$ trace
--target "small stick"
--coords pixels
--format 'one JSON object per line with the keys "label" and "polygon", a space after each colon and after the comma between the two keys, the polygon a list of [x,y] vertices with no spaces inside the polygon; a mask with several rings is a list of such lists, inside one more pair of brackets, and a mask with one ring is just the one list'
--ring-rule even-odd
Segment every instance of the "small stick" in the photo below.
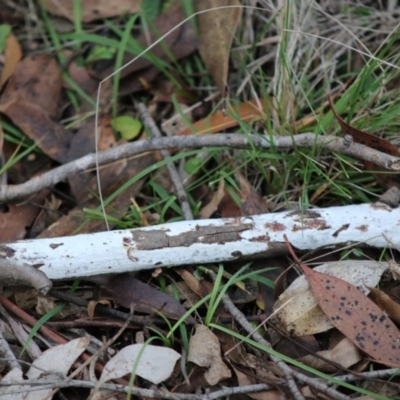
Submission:
{"label": "small stick", "polygon": [[[332,136],[317,136],[311,132],[290,136],[278,136],[268,137],[257,135],[227,134],[199,135],[179,136],[156,138],[133,142],[112,148],[98,153],[98,165],[105,165],[127,157],[131,157],[151,151],[166,149],[200,148],[209,147],[249,148],[254,147],[266,149],[273,147],[283,149],[291,149],[298,147],[313,148],[318,145],[330,151],[348,155],[367,161],[372,161],[377,165],[388,170],[398,172],[400,171],[400,158],[392,156],[358,143],[354,143],[350,146],[345,147],[343,139]],[[69,176],[87,170],[96,166],[96,154],[89,154],[83,157],[70,162],[35,177],[24,183],[16,185],[1,185],[0,196],[0,202],[5,202],[20,199],[61,182]]]}
{"label": "small stick", "polygon": [[[174,164],[171,162],[166,165],[168,170],[171,180],[174,186],[177,197],[181,205],[181,207],[185,220],[192,220],[194,219],[187,197],[187,195],[182,182],[179,174]],[[163,137],[160,131],[155,122],[151,116],[146,106],[142,103],[138,103],[137,108],[145,126],[149,129],[154,137],[159,138]],[[168,159],[170,156],[170,152],[164,148],[159,151],[164,159]]]}

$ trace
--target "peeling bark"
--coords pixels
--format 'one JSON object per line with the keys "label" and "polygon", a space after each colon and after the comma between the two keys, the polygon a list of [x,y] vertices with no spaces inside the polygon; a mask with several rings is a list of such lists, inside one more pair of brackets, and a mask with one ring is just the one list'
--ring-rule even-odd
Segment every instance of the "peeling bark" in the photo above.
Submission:
{"label": "peeling bark", "polygon": [[216,219],[178,222],[149,227],[47,239],[35,239],[4,243],[0,245],[0,260],[29,264],[44,272],[49,279],[76,279],[99,274],[127,272],[159,267],[214,263],[275,256],[287,252],[283,237],[285,233],[294,247],[304,250],[316,249],[322,246],[341,246],[360,242],[373,247],[400,247],[400,209],[390,207],[382,203],[376,203],[300,211],[289,211],[230,219]]}

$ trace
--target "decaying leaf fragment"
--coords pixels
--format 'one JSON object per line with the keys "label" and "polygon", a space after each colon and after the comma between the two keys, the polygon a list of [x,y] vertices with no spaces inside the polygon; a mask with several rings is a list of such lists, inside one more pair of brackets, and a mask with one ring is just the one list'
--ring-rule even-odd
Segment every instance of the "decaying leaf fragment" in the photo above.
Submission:
{"label": "decaying leaf fragment", "polygon": [[[186,309],[176,300],[172,297],[135,278],[131,275],[127,274],[117,274],[119,275],[101,276],[95,277],[94,281],[102,287],[101,294],[108,298],[111,298],[118,304],[128,308],[133,306],[135,311],[152,314],[156,313],[161,313],[165,316],[176,320],[186,313]],[[194,317],[189,316],[185,321],[189,323],[195,323]]]}
{"label": "decaying leaf fragment", "polygon": [[223,380],[231,377],[231,371],[222,360],[220,345],[217,337],[204,325],[196,325],[196,333],[190,338],[189,348],[188,361],[192,362],[199,366],[208,368],[204,375],[205,378],[210,385],[215,385]]}
{"label": "decaying leaf fragment", "polygon": [[[66,376],[71,367],[76,360],[85,350],[91,339],[90,337],[82,337],[70,341],[70,342],[52,347],[44,352],[32,363],[32,365],[25,375],[28,379],[32,381],[40,379],[49,381],[60,380],[62,376]],[[47,389],[38,390],[37,387],[28,385],[13,385],[8,387],[2,387],[0,392],[2,400],[35,400],[52,399],[53,388],[47,386]],[[23,373],[21,369],[14,368],[5,375],[1,381],[23,380]],[[19,394],[14,393],[19,390],[27,390]],[[31,391],[28,390],[32,387]]]}
{"label": "decaying leaf fragment", "polygon": [[[317,354],[345,368],[348,368],[360,361],[362,357],[356,346],[348,339],[344,338],[331,349],[320,351]],[[327,372],[334,372],[338,369],[333,365],[322,359],[310,354],[297,360],[311,367],[320,371]]]}
{"label": "decaying leaf fragment", "polygon": [[220,91],[224,94],[227,83],[228,70],[230,49],[236,28],[240,20],[242,13],[242,8],[239,0],[203,0],[194,3],[197,12],[201,11],[210,10],[199,14],[196,16],[199,32],[199,49],[201,56]]}

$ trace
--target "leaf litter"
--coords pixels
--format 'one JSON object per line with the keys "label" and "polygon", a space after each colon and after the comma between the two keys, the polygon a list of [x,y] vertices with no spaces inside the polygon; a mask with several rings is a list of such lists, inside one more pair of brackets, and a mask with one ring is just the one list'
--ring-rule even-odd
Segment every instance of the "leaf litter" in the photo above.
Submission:
{"label": "leaf litter", "polygon": [[[280,114],[291,107],[292,94],[275,99],[280,89],[277,81],[272,92],[267,77],[275,68],[260,64],[260,78],[264,89],[247,88],[238,102],[233,88],[255,68],[235,55],[244,55],[247,48],[273,53],[278,40],[273,37],[259,41],[248,28],[258,12],[233,8],[217,12],[206,12],[176,29],[151,50],[153,58],[145,56],[123,69],[118,96],[112,100],[118,102],[118,114],[111,113],[111,84],[102,92],[99,128],[99,150],[118,146],[128,140],[142,140],[150,132],[143,133],[138,126],[126,126],[126,118],[135,118],[133,93],[145,100],[160,126],[173,113],[182,115],[175,101],[191,107],[190,118],[181,118],[181,128],[171,129],[172,135],[204,134],[245,127],[246,131],[257,130],[264,133],[286,132],[286,126],[302,127],[295,115],[281,124]],[[172,390],[192,392],[214,386],[212,390],[231,385],[251,385],[262,382],[270,382],[274,389],[250,395],[254,398],[275,398],[288,390],[280,369],[263,354],[255,354],[248,344],[238,344],[202,325],[196,325],[195,335],[188,330],[199,321],[205,309],[201,307],[180,326],[180,335],[171,334],[174,321],[181,319],[193,305],[217,289],[194,268],[184,268],[179,271],[158,269],[158,273],[114,276],[74,284],[75,296],[91,299],[89,305],[63,311],[64,320],[59,319],[60,313],[50,323],[56,330],[82,325],[99,337],[115,334],[113,311],[132,310],[137,322],[143,314],[150,314],[149,327],[130,324],[114,347],[119,353],[107,362],[100,357],[94,364],[101,382],[119,379],[126,387],[137,355],[144,347],[140,338],[156,331],[165,346],[147,346],[151,353],[148,369],[146,358],[140,358],[135,386],[149,389],[149,383],[163,384]],[[73,99],[74,83],[95,100],[99,80],[114,72],[118,59],[90,60],[93,48],[90,39],[99,32],[106,38],[121,39],[117,32],[126,22],[126,15],[139,11],[140,1],[82,1],[80,12],[82,25],[68,23],[75,31],[69,50],[59,49],[52,57],[35,48],[40,42],[31,30],[28,34],[30,43],[13,32],[7,39],[1,80],[0,109],[5,121],[30,138],[43,153],[32,153],[30,161],[18,161],[9,171],[9,181],[15,183],[94,151],[94,120],[90,104]],[[288,206],[286,194],[277,193],[270,177],[280,173],[279,180],[283,182],[282,166],[266,156],[263,162],[238,157],[232,152],[235,157],[204,157],[204,164],[192,174],[181,175],[191,196],[191,206],[202,207],[200,218],[249,216]],[[353,344],[376,361],[389,365],[398,365],[399,355],[389,347],[397,334],[384,313],[373,308],[362,294],[354,295],[352,284],[315,274],[311,279],[322,295],[326,294],[327,279],[332,279],[329,284],[346,292],[342,300],[344,313],[330,309],[325,313],[341,321],[354,321],[343,339],[327,350],[312,336],[301,338],[291,348],[279,346],[281,338],[276,337],[275,348],[294,358],[305,356],[296,346],[301,342],[308,352],[314,352],[340,364],[333,367],[312,356],[299,360],[320,370],[335,371],[355,365],[359,371],[367,365]],[[94,171],[85,171],[52,189],[50,202],[50,191],[44,191],[24,204],[7,204],[2,213],[2,240],[25,237],[53,237],[105,230],[105,225],[98,212],[97,181]],[[143,226],[181,218],[176,201],[171,201],[167,178],[158,175],[157,179],[142,178],[110,201],[107,210],[111,227]],[[148,18],[147,25],[136,25],[131,33],[130,49],[123,52],[123,61],[128,62],[137,54],[185,18],[182,2],[160,7],[155,19]],[[111,196],[128,180],[153,167],[162,158],[156,152],[132,159],[124,160],[100,171],[104,198]],[[339,117],[331,104],[332,109],[345,134],[350,134],[356,142],[399,156],[389,142],[353,128]],[[44,9],[51,14],[49,20],[60,34],[59,17],[74,21],[74,1],[56,2],[43,0]],[[366,261],[353,285],[376,286],[383,273],[377,263],[372,273]],[[257,302],[248,301],[238,307],[256,322],[266,300],[257,296]],[[176,362],[187,340],[189,345],[191,366],[188,377]],[[281,325],[292,333],[300,333],[300,322],[307,319],[300,313],[289,323],[280,315]],[[224,325],[227,319],[233,332],[240,330],[220,305],[213,320]],[[304,305],[303,313],[317,309],[315,300],[312,306],[297,298],[282,311],[299,309],[298,304]],[[240,3],[228,0],[223,2],[207,1],[195,5],[197,10]],[[394,319],[399,310],[380,294],[380,303]],[[25,16],[11,14],[8,9],[0,9],[0,18],[24,22]],[[190,185],[214,168],[217,172],[193,189]],[[271,24],[278,32],[281,15],[273,15],[277,22],[261,19],[263,27]],[[52,359],[68,359],[61,347],[55,347]],[[6,158],[20,149],[8,144],[9,130],[5,145]],[[23,377],[21,370],[11,369],[3,379]],[[384,332],[375,329],[374,317],[391,328]],[[327,324],[319,326],[318,332],[324,332],[333,326],[325,314],[320,311]],[[190,69],[203,63],[212,80],[203,79],[205,72]],[[265,292],[272,293],[271,288],[261,282],[271,276],[266,273],[258,278]],[[301,334],[316,333],[305,323]],[[180,304],[179,289],[188,300],[188,304]],[[396,178],[386,178],[381,184],[396,184]],[[60,362],[64,375],[72,364]],[[311,130],[316,120],[314,113],[307,123]],[[297,203],[298,190],[294,189],[290,199]],[[57,55],[65,56],[68,62],[61,66]],[[374,164],[365,164],[365,169],[378,170]],[[241,40],[246,44],[241,48],[232,50]],[[118,16],[110,23],[101,21],[112,16]],[[159,362],[160,357],[168,371],[164,373]],[[187,70],[187,55],[194,56]],[[67,83],[63,77],[67,70],[71,79]],[[52,299],[50,309],[61,306]],[[282,265],[282,257],[270,263]],[[171,87],[168,91],[162,91],[165,82]],[[41,315],[41,306],[38,301],[36,312]],[[87,39],[78,38],[84,30]],[[366,317],[357,308],[371,314]],[[323,192],[332,186],[328,181]],[[349,261],[342,263],[350,270]],[[303,295],[311,297],[306,288]],[[179,76],[185,68],[186,76]],[[43,218],[46,213],[54,217]]]}
{"label": "leaf litter", "polygon": [[[293,336],[297,336],[310,335],[326,331],[332,328],[333,324],[321,309],[312,293],[312,290],[305,276],[302,275],[295,279],[292,283],[280,296],[273,306],[277,317],[285,330],[287,330]],[[366,261],[344,260],[343,261],[333,262],[323,264],[316,267],[312,270],[319,272],[341,279],[355,286],[367,296],[369,292],[369,287],[376,286],[379,282],[382,275],[388,267],[388,263],[380,263],[373,261]]]}
{"label": "leaf litter", "polygon": [[349,283],[336,277],[315,271],[299,261],[293,250],[286,236],[284,238],[291,254],[307,278],[316,301],[335,327],[339,330],[356,346],[379,363],[392,367],[400,367],[400,332],[394,323],[389,319],[388,315],[358,289]]}

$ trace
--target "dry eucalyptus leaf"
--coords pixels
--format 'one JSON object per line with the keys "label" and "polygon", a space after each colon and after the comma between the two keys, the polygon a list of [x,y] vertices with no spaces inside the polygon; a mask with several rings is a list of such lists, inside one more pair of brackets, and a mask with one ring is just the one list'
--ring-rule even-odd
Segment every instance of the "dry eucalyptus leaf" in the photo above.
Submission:
{"label": "dry eucalyptus leaf", "polygon": [[[22,392],[19,396],[14,392],[25,389],[27,385],[19,385],[13,384],[9,386],[2,387],[1,396],[1,400],[24,400]],[[15,367],[8,372],[1,380],[2,383],[18,381],[23,379],[23,370]]]}
{"label": "dry eucalyptus leaf", "polygon": [[230,49],[236,29],[242,14],[242,8],[239,0],[204,0],[202,1],[194,2],[195,8],[197,12],[211,10],[200,14],[196,16],[199,33],[199,50],[202,58],[209,72],[212,76],[217,86],[221,91],[224,94],[227,81]]}
{"label": "dry eucalyptus leaf", "polygon": [[159,384],[169,378],[173,370],[177,360],[181,357],[175,350],[165,347],[141,344],[133,344],[125,347],[118,352],[117,355],[110,359],[105,366],[100,379],[101,383],[127,375],[133,372],[137,375],[155,384]]}
{"label": "dry eucalyptus leaf", "polygon": [[[314,334],[322,332],[332,328],[332,324],[318,305],[312,293],[308,282],[303,274],[293,282],[279,298],[274,305],[274,312],[281,307],[283,308],[277,312],[277,317],[284,328],[293,336],[301,336]],[[314,268],[314,270],[320,272],[337,277],[358,287],[364,294],[368,294],[369,290],[365,286],[373,287],[377,285],[383,272],[387,269],[388,263],[380,263],[373,261],[358,261],[348,260],[337,262],[327,263]],[[282,307],[287,301],[287,306]]]}
{"label": "dry eucalyptus leaf", "polygon": [[0,111],[11,120],[29,137],[34,140],[40,149],[50,157],[61,163],[68,162],[67,153],[73,134],[58,122],[59,102],[61,98],[63,81],[60,66],[53,56],[46,54],[30,54],[20,61],[16,66],[0,98]]}
{"label": "dry eucalyptus leaf", "polygon": [[212,386],[217,384],[223,380],[231,377],[231,371],[222,360],[221,355],[221,348],[217,337],[204,325],[196,325],[196,332],[190,339],[189,348],[188,361],[192,362],[201,367],[205,367],[209,369],[204,374],[206,381]]}
{"label": "dry eucalyptus leaf", "polygon": [[[343,338],[335,347],[331,349],[318,352],[317,354],[327,359],[340,365],[345,368],[348,368],[360,361],[362,357],[359,350],[357,348],[348,338]],[[336,372],[337,368],[331,364],[315,356],[310,354],[297,360],[307,365],[322,372]]]}
{"label": "dry eucalyptus leaf", "polygon": [[[60,379],[60,376],[66,376],[72,365],[76,360],[85,350],[91,339],[90,337],[83,337],[72,340],[65,344],[58,345],[45,351],[40,357],[35,360],[26,375],[30,380],[44,379],[49,380]],[[33,390],[28,393],[24,393],[22,397],[12,397],[13,400],[19,399],[24,400],[34,400],[51,399],[53,394],[53,389],[51,388],[40,390]],[[26,384],[23,388],[27,388]]]}

